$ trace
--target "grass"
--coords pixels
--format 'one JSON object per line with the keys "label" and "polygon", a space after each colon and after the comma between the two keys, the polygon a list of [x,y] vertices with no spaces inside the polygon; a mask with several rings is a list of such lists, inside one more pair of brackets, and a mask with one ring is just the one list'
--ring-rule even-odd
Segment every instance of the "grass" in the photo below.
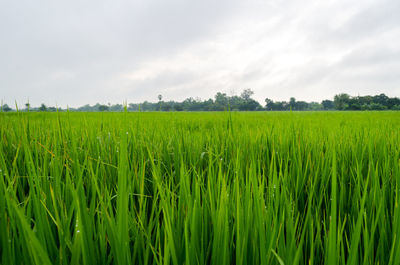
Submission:
{"label": "grass", "polygon": [[24,113],[0,114],[0,264],[277,264],[400,264],[400,214],[399,210],[400,184],[400,115],[394,112],[192,113]]}

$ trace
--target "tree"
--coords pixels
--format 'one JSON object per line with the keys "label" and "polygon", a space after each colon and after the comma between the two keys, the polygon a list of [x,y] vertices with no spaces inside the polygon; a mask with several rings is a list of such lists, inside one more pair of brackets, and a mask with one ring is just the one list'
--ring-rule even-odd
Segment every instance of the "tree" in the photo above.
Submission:
{"label": "tree", "polygon": [[336,109],[341,110],[345,110],[347,109],[349,105],[350,97],[348,94],[343,93],[334,96],[334,104]]}
{"label": "tree", "polygon": [[30,107],[30,103],[28,101],[25,105],[27,111],[29,111]]}
{"label": "tree", "polygon": [[289,103],[290,108],[291,110],[295,110],[296,108],[296,99],[293,97],[291,97]]}
{"label": "tree", "polygon": [[106,105],[99,105],[98,110],[101,111],[108,111],[109,109],[110,108]]}
{"label": "tree", "polygon": [[128,110],[131,111],[137,111],[139,109],[139,105],[138,104],[130,103],[128,105]]}
{"label": "tree", "polygon": [[386,95],[382,93],[382,94],[374,96],[373,98],[373,102],[379,104],[386,106],[387,106],[387,103],[389,99],[390,98],[386,96]]}
{"label": "tree", "polygon": [[168,111],[172,110],[173,106],[173,102],[169,101],[171,102],[164,102],[166,103],[162,104],[161,109],[163,111]]}
{"label": "tree", "polygon": [[[344,93],[335,95],[333,100],[323,100],[321,103],[317,102],[298,101],[292,96],[289,101],[274,101],[268,98],[265,99],[265,107],[262,106],[251,96],[255,93],[250,89],[244,89],[240,95],[234,95],[233,93],[229,96],[225,93],[219,92],[215,95],[215,99],[211,98],[204,100],[197,98],[190,97],[180,102],[174,101],[164,101],[161,94],[157,96],[159,101],[154,102],[130,103],[127,108],[131,111],[225,111],[229,109],[233,111],[258,111],[262,110],[273,111],[284,111],[291,110],[301,111],[312,110],[312,111],[325,110],[400,110],[400,98],[395,97],[391,98],[382,93],[374,96],[357,96],[353,97]],[[92,106],[87,104],[81,107],[74,109],[69,108],[70,111],[122,111],[125,107],[120,104],[111,105],[111,103],[104,105],[98,103]],[[33,108],[34,110],[43,111],[56,111],[56,108],[47,106],[43,104],[38,108]],[[1,111],[11,111],[12,109],[5,104]],[[27,110],[31,107],[28,101],[25,105]]]}
{"label": "tree", "polygon": [[47,111],[47,107],[43,102],[39,108],[39,111]]}
{"label": "tree", "polygon": [[393,105],[391,108],[391,110],[395,110],[400,111],[400,104],[398,105]]}
{"label": "tree", "polygon": [[91,111],[91,106],[88,104],[85,105],[78,108],[78,111],[83,111],[88,112],[86,111]]}
{"label": "tree", "polygon": [[159,111],[161,111],[162,105],[162,95],[160,94],[158,95],[159,105]]}
{"label": "tree", "polygon": [[277,101],[279,102],[275,102],[273,106],[273,110],[281,111],[288,110],[289,108],[289,103],[285,101]]}
{"label": "tree", "polygon": [[260,104],[258,102],[251,98],[251,96],[255,93],[250,89],[245,89],[241,94],[240,98],[236,99],[239,101],[239,108],[240,110],[251,111],[257,110],[261,108],[262,108]]}
{"label": "tree", "polygon": [[228,106],[228,98],[226,94],[227,93],[223,93],[219,92],[215,95],[215,109],[213,110],[220,111],[225,110]]}
{"label": "tree", "polygon": [[273,106],[274,104],[273,100],[272,100],[268,98],[266,98],[265,101],[266,105],[265,106],[266,110],[273,110]]}
{"label": "tree", "polygon": [[177,111],[183,111],[184,110],[183,105],[182,103],[175,103],[173,106],[176,112]]}
{"label": "tree", "polygon": [[124,111],[124,106],[121,104],[114,104],[116,105],[112,105],[109,107],[109,111],[117,112],[121,112]]}
{"label": "tree", "polygon": [[349,104],[348,109],[351,110],[361,110],[361,105],[359,101],[359,97],[352,97],[349,99],[348,106]]}
{"label": "tree", "polygon": [[357,99],[358,99],[358,103],[362,106],[363,105],[370,105],[373,101],[373,97],[371,96],[358,96]]}
{"label": "tree", "polygon": [[317,102],[309,102],[311,103],[306,103],[307,105],[307,110],[318,111],[323,109],[323,105]]}
{"label": "tree", "polygon": [[5,105],[2,105],[2,111],[7,112],[8,112],[12,110],[7,104],[3,104]]}
{"label": "tree", "polygon": [[295,110],[302,111],[310,109],[308,103],[304,101],[298,101],[296,102],[295,100],[294,104],[294,108],[292,108],[292,107],[289,102],[290,108],[294,109]]}
{"label": "tree", "polygon": [[384,105],[379,103],[373,103],[370,105],[370,109],[373,110],[385,110],[388,108]]}
{"label": "tree", "polygon": [[229,97],[229,100],[230,110],[232,110],[236,111],[240,109],[242,104],[243,104],[244,100],[243,101],[242,97],[236,95],[232,95],[234,96]]}
{"label": "tree", "polygon": [[149,101],[144,101],[140,106],[140,110],[143,111],[147,111],[156,110],[156,109],[152,107],[152,103],[148,102]]}
{"label": "tree", "polygon": [[246,101],[249,101],[251,97],[254,93],[251,89],[244,89],[242,93],[241,94],[241,98]]}
{"label": "tree", "polygon": [[262,109],[262,107],[258,102],[253,99],[248,99],[250,100],[244,101],[239,105],[239,110],[246,111],[253,111]]}
{"label": "tree", "polygon": [[329,100],[323,100],[321,103],[323,107],[324,110],[330,110],[334,109],[335,106],[333,101]]}
{"label": "tree", "polygon": [[396,97],[392,98],[389,98],[387,102],[387,107],[391,109],[393,109],[394,106],[399,106],[400,104],[400,99]]}

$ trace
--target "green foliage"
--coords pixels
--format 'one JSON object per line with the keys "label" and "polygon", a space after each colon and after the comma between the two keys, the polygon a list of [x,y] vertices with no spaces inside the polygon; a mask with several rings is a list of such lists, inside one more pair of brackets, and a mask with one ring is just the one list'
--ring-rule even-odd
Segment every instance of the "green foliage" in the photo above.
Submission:
{"label": "green foliage", "polygon": [[333,110],[335,107],[334,102],[331,100],[323,100],[321,103],[323,107],[324,110]]}
{"label": "green foliage", "polygon": [[47,106],[46,105],[42,103],[38,110],[41,111],[47,111]]}
{"label": "green foliage", "polygon": [[[265,99],[266,106],[264,107],[251,97],[255,94],[251,89],[245,89],[239,96],[235,95],[229,96],[225,93],[218,92],[214,99],[202,100],[199,98],[190,97],[181,102],[173,101],[162,101],[162,94],[157,97],[159,101],[155,103],[146,101],[140,104],[132,103],[127,104],[127,111],[162,111],[166,112],[173,111],[265,111],[308,111],[331,110],[400,110],[400,99],[396,97],[391,98],[383,94],[372,96],[362,96],[352,97],[347,94],[343,94],[335,95],[334,100],[323,100],[321,103],[317,102],[296,101],[294,97],[290,98],[289,102],[285,101],[274,101],[268,98]],[[104,111],[119,112],[125,112],[123,104],[105,105],[97,103],[92,106],[87,104],[78,108],[69,108],[68,111],[92,112]],[[64,111],[60,108],[52,107],[47,107],[43,104],[38,108],[32,108],[28,102],[24,111],[51,111],[49,112]],[[6,103],[1,111],[13,111]]]}
{"label": "green foliage", "polygon": [[99,111],[108,111],[109,109],[110,108],[106,105],[99,105],[98,108]]}
{"label": "green foliage", "polygon": [[400,116],[392,112],[374,112],[208,113],[45,113],[21,112],[17,114],[0,113],[0,264],[398,264],[400,257],[400,162]]}
{"label": "green foliage", "polygon": [[334,100],[334,105],[337,110],[394,110],[398,110],[396,105],[400,105],[400,99],[396,97],[390,98],[384,94],[373,96],[362,96],[352,97],[347,94],[338,94],[340,95],[335,95]]}
{"label": "green foliage", "polygon": [[8,112],[12,110],[7,104],[2,104],[1,108],[2,112]]}
{"label": "green foliage", "polygon": [[339,94],[334,96],[334,104],[336,109],[339,110],[344,110],[348,108],[349,106],[350,96],[348,94],[342,93],[344,94]]}

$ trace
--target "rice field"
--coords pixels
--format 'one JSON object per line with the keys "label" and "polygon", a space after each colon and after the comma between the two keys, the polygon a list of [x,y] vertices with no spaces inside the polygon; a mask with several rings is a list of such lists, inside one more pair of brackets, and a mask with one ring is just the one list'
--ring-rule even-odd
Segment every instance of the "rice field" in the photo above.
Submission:
{"label": "rice field", "polygon": [[0,114],[0,264],[11,264],[229,264],[400,264],[400,114],[395,112],[261,112],[242,113],[232,112],[207,113],[21,113]]}

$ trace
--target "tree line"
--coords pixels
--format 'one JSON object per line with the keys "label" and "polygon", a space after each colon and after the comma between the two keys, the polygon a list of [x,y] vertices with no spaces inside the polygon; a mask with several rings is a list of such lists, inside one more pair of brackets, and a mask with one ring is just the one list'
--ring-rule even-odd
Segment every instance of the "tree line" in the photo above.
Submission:
{"label": "tree line", "polygon": [[[264,99],[266,104],[262,105],[254,99],[252,97],[254,93],[251,89],[246,89],[239,95],[229,96],[225,93],[218,92],[213,99],[204,100],[190,97],[180,102],[176,101],[163,101],[162,95],[157,95],[158,102],[151,102],[145,101],[141,103],[130,103],[126,106],[128,111],[229,111],[227,110],[236,111],[307,111],[330,110],[400,110],[400,98],[394,97],[389,97],[384,94],[372,96],[351,96],[344,93],[335,95],[333,100],[324,100],[320,102],[315,102],[297,101],[293,96],[287,101],[274,101],[268,98]],[[124,111],[124,106],[121,104],[102,104],[98,103],[94,105],[87,104],[78,108],[68,108],[69,111],[93,112],[100,111],[108,111],[115,112]],[[49,107],[42,103],[40,107],[33,108],[27,102],[23,111],[46,111],[50,112],[61,111],[66,111],[64,109],[53,107]],[[1,104],[1,112],[15,111],[6,104]]]}

